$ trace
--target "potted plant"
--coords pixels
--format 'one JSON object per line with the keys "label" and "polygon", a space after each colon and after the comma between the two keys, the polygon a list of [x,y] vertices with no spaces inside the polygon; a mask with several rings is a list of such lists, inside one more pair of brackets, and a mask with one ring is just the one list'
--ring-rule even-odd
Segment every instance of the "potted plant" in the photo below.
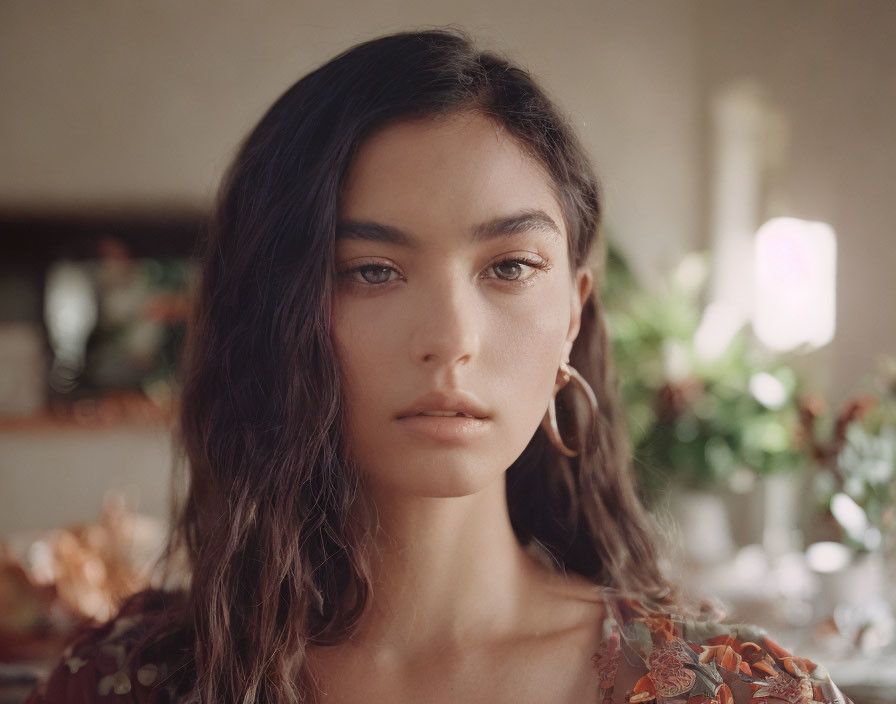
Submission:
{"label": "potted plant", "polygon": [[[807,465],[805,452],[798,442],[799,414],[797,400],[804,392],[804,383],[783,357],[768,354],[753,338],[749,329],[742,324],[723,329],[730,319],[701,304],[708,271],[708,252],[695,252],[684,257],[674,271],[651,292],[639,285],[619,249],[609,246],[607,282],[603,290],[610,338],[619,372],[620,384],[639,479],[645,499],[654,507],[672,485],[701,505],[683,512],[706,512],[711,503],[707,496],[749,492],[759,478],[799,475]],[[725,507],[726,513],[744,502],[742,496]],[[724,546],[719,544],[709,560],[721,557]],[[704,528],[698,528],[704,542],[713,536]],[[752,530],[762,529],[759,515]]]}

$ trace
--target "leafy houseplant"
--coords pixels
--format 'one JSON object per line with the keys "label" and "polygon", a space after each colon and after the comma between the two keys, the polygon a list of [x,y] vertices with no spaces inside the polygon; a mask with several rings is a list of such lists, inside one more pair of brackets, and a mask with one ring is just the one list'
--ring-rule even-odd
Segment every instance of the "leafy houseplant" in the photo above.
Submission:
{"label": "leafy houseplant", "polygon": [[817,505],[835,539],[859,551],[871,551],[877,549],[886,537],[896,541],[896,358],[882,359],[880,373],[864,382],[870,388],[850,396],[835,417],[828,413],[823,400],[816,396],[809,396],[802,400],[800,407],[803,444],[813,459],[816,469],[813,479]]}
{"label": "leafy houseplant", "polygon": [[800,471],[805,465],[805,453],[797,441],[799,416],[796,400],[801,393],[803,384],[783,358],[771,356],[756,344],[743,326],[726,330],[712,330],[712,316],[702,309],[701,300],[708,273],[708,253],[689,253],[654,292],[639,285],[618,248],[610,244],[606,282],[602,291],[637,470],[645,498],[652,503],[672,480],[685,487],[703,489],[730,487],[759,475]]}

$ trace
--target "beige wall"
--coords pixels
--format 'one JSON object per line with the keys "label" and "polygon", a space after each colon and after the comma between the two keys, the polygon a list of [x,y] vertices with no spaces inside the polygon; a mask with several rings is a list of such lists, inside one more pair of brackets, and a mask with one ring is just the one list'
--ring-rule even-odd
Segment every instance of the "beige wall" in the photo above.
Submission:
{"label": "beige wall", "polygon": [[696,48],[693,4],[670,3],[481,1],[422,0],[355,2],[122,2],[118,0],[75,0],[35,3],[24,0],[0,4],[0,89],[5,107],[0,112],[0,205],[68,206],[206,206],[236,143],[273,100],[299,76],[353,43],[399,28],[448,23],[463,25],[490,46],[506,49],[542,78],[574,119],[605,180],[610,225],[646,274],[656,271],[695,241],[698,212],[698,161]]}
{"label": "beige wall", "polygon": [[[892,117],[896,112],[896,4],[888,0],[855,2],[698,0],[634,2],[599,0],[532,2],[520,0],[376,0],[365,2],[126,2],[121,0],[3,1],[0,14],[0,208],[206,207],[234,146],[276,96],[302,74],[350,44],[398,28],[447,23],[461,24],[489,45],[507,50],[540,76],[570,114],[595,159],[605,187],[608,227],[648,282],[686,250],[707,241],[707,101],[716,89],[742,76],[754,76],[789,115],[793,129],[787,186],[793,215],[829,221],[838,231],[840,251],[838,335],[827,354],[834,397],[852,386],[880,352],[896,353],[896,327],[890,310],[894,296],[896,198],[892,197],[896,142]],[[34,444],[7,438],[0,443],[0,531],[95,517],[103,488],[135,482],[144,486],[145,508],[154,514],[165,510],[157,479],[169,466],[167,445],[151,435],[137,438],[123,431],[90,438],[94,445],[67,437]]]}
{"label": "beige wall", "polygon": [[0,538],[24,531],[39,530],[99,519],[105,494],[109,490],[120,492],[128,501],[128,505],[148,515],[167,518],[169,510],[169,491],[173,452],[169,432],[159,427],[120,427],[108,430],[37,430],[19,433],[0,432]]}
{"label": "beige wall", "polygon": [[756,79],[774,104],[784,111],[790,130],[787,165],[782,184],[790,215],[831,223],[838,236],[837,327],[835,339],[821,358],[831,366],[819,375],[829,379],[829,399],[839,401],[874,367],[879,353],[896,354],[896,176],[896,3],[889,0],[835,1],[804,0],[739,2],[706,0],[700,4],[699,20],[701,89],[708,97],[731,81]]}

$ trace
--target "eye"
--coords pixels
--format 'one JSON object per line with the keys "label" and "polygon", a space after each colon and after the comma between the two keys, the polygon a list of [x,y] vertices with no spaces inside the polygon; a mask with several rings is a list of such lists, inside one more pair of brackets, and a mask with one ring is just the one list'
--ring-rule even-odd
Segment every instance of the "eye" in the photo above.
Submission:
{"label": "eye", "polygon": [[366,264],[343,271],[340,275],[348,279],[350,283],[375,286],[382,285],[390,282],[389,273],[393,272],[397,273],[395,269],[391,267],[378,264]]}
{"label": "eye", "polygon": [[[524,284],[528,283],[542,271],[550,270],[551,265],[543,259],[531,257],[516,257],[502,260],[491,265],[490,268],[499,274],[497,278],[502,281],[510,283]],[[531,271],[526,276],[526,269]]]}
{"label": "eye", "polygon": [[[553,268],[546,260],[532,256],[521,256],[501,260],[490,265],[487,270],[494,270],[497,276],[485,278],[495,278],[508,284],[527,285],[542,271],[546,271]],[[383,287],[401,278],[397,270],[390,266],[379,263],[369,263],[350,268],[339,272],[339,276],[347,281],[350,285],[369,290]],[[397,277],[390,277],[394,273]]]}

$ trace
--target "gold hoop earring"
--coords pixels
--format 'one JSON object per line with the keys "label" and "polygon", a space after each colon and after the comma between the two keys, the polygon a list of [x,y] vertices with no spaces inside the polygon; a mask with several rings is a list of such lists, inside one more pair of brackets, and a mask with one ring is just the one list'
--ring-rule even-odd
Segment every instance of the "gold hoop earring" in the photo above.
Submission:
{"label": "gold hoop earring", "polygon": [[564,443],[559,431],[556,414],[556,394],[571,381],[575,381],[587,398],[590,415],[589,427],[593,427],[597,418],[598,404],[594,393],[591,387],[578,371],[566,362],[560,365],[557,382],[546,414],[542,421],[542,425],[550,440],[557,450],[568,457],[576,456],[581,453],[571,449]]}

